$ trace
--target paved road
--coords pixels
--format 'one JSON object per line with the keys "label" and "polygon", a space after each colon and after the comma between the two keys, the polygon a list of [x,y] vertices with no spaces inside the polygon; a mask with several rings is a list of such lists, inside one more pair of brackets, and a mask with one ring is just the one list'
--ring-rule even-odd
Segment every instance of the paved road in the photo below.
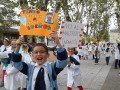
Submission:
{"label": "paved road", "polygon": [[[93,61],[91,57],[89,57],[89,60],[81,60],[81,67],[80,65],[81,70],[82,84],[84,88],[84,90],[104,90],[102,89],[101,89],[104,84],[104,83],[109,72],[114,61],[114,60],[113,58],[115,57],[112,57],[110,61],[110,64],[108,65],[105,64],[104,55],[101,55],[101,57],[100,61],[98,65],[94,65],[94,59]],[[66,67],[64,71],[63,69],[63,72],[59,75],[58,79],[59,83],[59,86],[60,90],[66,90],[66,76],[67,78],[66,71]],[[78,90],[75,86],[73,90]],[[112,90],[110,89],[103,89],[106,90]],[[116,89],[114,90],[118,90],[120,89]]]}
{"label": "paved road", "polygon": [[[110,64],[108,65],[105,64],[105,59],[103,58],[105,58],[103,54],[102,53],[100,61],[98,65],[94,65],[94,59],[93,61],[91,56],[90,55],[89,60],[81,60],[81,67],[80,65],[81,71],[81,75],[82,79],[81,81],[84,88],[84,90],[120,90],[120,77],[118,73],[118,69],[114,69],[114,65],[113,67],[114,61],[114,57],[112,56],[110,60]],[[67,76],[67,69],[65,68],[58,76],[58,84],[59,90],[66,90]],[[73,90],[79,90],[75,87],[73,87]],[[0,88],[0,90],[5,90],[4,88]]]}

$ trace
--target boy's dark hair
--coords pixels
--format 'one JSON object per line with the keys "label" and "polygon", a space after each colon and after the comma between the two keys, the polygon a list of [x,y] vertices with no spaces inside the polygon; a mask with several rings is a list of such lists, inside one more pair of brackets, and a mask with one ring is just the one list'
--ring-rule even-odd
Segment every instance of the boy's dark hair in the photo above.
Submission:
{"label": "boy's dark hair", "polygon": [[45,44],[41,43],[37,43],[33,46],[32,50],[32,52],[34,48],[38,46],[40,46],[44,47],[45,50],[48,54],[48,48]]}

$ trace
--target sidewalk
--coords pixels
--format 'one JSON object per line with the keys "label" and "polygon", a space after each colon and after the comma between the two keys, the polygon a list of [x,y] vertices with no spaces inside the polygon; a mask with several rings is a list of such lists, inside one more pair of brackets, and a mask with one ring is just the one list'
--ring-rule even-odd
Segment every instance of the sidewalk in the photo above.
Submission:
{"label": "sidewalk", "polygon": [[[105,59],[104,55],[101,55],[101,57],[100,61],[98,65],[94,65],[94,60],[92,60],[92,56],[89,57],[89,60],[81,60],[81,66],[80,64],[81,72],[82,81],[81,81],[84,88],[84,90],[120,90],[120,76],[118,75],[118,71],[116,68],[115,70],[113,66],[114,62],[114,57],[112,56],[110,60],[110,64],[108,65],[106,65]],[[67,85],[67,68],[65,68],[58,76],[58,84],[59,90],[67,90],[66,87],[67,89],[66,83]],[[50,59],[54,60],[56,58],[53,56],[48,59]],[[75,86],[73,89],[74,90],[78,90]],[[0,88],[0,90],[5,90],[4,88]],[[51,53],[50,53],[51,55],[53,54]]]}
{"label": "sidewalk", "polygon": [[119,71],[120,69],[114,69],[114,62],[109,72],[107,77],[101,90],[120,90],[120,75]]}
{"label": "sidewalk", "polygon": [[[94,59],[93,61],[91,56],[90,55],[89,60],[81,60],[81,67],[80,65],[81,69],[81,73],[82,81],[81,81],[84,88],[84,90],[119,90],[120,88],[112,89],[104,87],[102,86],[106,86],[104,84],[104,81],[105,83],[107,79],[108,79],[110,78],[106,78],[110,70],[110,73],[112,73],[117,74],[114,72],[113,71],[117,71],[115,69],[111,72],[111,67],[114,61],[114,57],[111,57],[110,62],[110,64],[108,65],[106,65],[105,59],[104,55],[101,55],[101,57],[100,61],[98,65],[94,65]],[[59,74],[58,78],[58,82],[59,90],[66,90],[66,85],[67,81],[65,80],[67,80],[66,67],[65,70],[64,70]],[[119,83],[116,83],[116,86],[114,86],[114,84],[110,86],[114,87],[118,86],[120,85]],[[73,89],[74,90],[78,90],[75,86]],[[106,87],[109,87],[109,80],[107,83],[108,86]],[[119,81],[120,80],[116,79],[114,80],[118,80]],[[118,82],[117,81],[113,81],[116,82]]]}

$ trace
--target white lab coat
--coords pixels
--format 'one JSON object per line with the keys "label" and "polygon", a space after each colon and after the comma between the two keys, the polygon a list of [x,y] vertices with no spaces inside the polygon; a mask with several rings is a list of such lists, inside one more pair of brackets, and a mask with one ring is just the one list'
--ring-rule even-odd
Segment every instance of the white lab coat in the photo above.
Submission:
{"label": "white lab coat", "polygon": [[111,48],[109,46],[109,50],[110,51],[106,52],[107,47],[104,52],[105,56],[106,57],[110,57],[111,55]]}
{"label": "white lab coat", "polygon": [[80,55],[83,56],[84,55],[83,50],[84,49],[78,49],[78,54],[76,55]]}
{"label": "white lab coat", "polygon": [[10,46],[8,45],[9,46],[2,45],[0,48],[0,52],[3,52],[6,47],[6,52],[8,50]]}
{"label": "white lab coat", "polygon": [[[2,52],[4,52],[5,47],[6,48],[6,51],[10,51],[8,50],[11,47],[8,45],[8,46],[3,45],[0,47],[0,52],[2,53]],[[6,67],[4,65],[2,65],[2,70],[6,70]],[[2,58],[7,58],[2,56]],[[6,55],[5,55],[6,56]],[[1,58],[1,57],[0,58]]]}
{"label": "white lab coat", "polygon": [[120,60],[120,53],[118,48],[117,47],[116,45],[115,50],[115,59],[116,59]]}
{"label": "white lab coat", "polygon": [[20,86],[18,79],[18,75],[19,71],[14,67],[10,64],[9,64],[6,70],[7,75],[5,75],[5,77],[4,84],[6,89],[13,90],[17,90]]}
{"label": "white lab coat", "polygon": [[[75,86],[81,86],[81,78],[80,69],[80,65],[71,64],[71,65],[72,66],[68,67],[67,72],[67,87],[72,87],[73,83]],[[72,55],[72,57],[73,57],[79,62],[80,62],[79,57],[76,55]]]}
{"label": "white lab coat", "polygon": [[[24,88],[26,88],[27,84],[27,76],[20,72],[19,71],[18,77],[21,89]],[[26,63],[30,63],[32,60],[30,54],[27,52],[21,51],[22,59],[22,61]]]}
{"label": "white lab coat", "polygon": [[82,47],[83,48],[84,56],[89,55],[88,50],[88,46],[87,45]]}
{"label": "white lab coat", "polygon": [[88,51],[92,52],[93,47],[91,43],[90,45],[89,43],[88,48],[89,46]]}
{"label": "white lab coat", "polygon": [[[5,75],[4,82],[4,86],[6,89],[13,90],[17,90],[17,89],[19,86],[18,79],[17,75],[19,71],[14,67],[13,67],[11,63],[9,64],[8,65],[6,69],[6,71],[7,75]],[[7,50],[8,51],[3,52],[0,52],[0,58],[8,58],[9,57],[8,54],[13,52],[13,49],[12,51],[10,46]]]}

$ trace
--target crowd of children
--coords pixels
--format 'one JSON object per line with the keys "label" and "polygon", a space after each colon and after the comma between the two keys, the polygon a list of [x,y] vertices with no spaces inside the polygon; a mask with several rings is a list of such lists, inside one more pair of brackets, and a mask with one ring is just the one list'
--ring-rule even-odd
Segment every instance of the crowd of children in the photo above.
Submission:
{"label": "crowd of children", "polygon": [[[17,40],[12,40],[10,44],[10,40],[7,38],[4,39],[4,43],[1,47],[0,55],[1,61],[1,67],[3,68],[2,75],[2,81],[1,86],[4,86],[6,89],[11,90],[58,90],[57,83],[57,75],[65,68],[68,63],[68,55],[66,49],[61,46],[58,36],[56,32],[52,32],[50,35],[50,36],[55,42],[58,48],[57,49],[57,56],[56,56],[58,60],[52,63],[47,61],[49,54],[48,49],[46,45],[41,43],[36,44],[33,46],[31,51],[29,51],[29,46],[26,42],[25,44],[23,37],[21,37]],[[84,90],[83,89],[80,83],[78,86],[80,90]],[[79,80],[80,82],[80,77]]]}
{"label": "crowd of children", "polygon": [[[75,85],[79,90],[83,90],[83,87],[81,83],[80,61],[81,60],[87,60],[89,59],[88,55],[93,55],[93,57],[95,65],[99,63],[100,57],[101,52],[103,52],[105,56],[105,60],[107,65],[109,65],[110,56],[113,54],[115,54],[115,69],[120,68],[120,44],[113,45],[108,42],[103,44],[95,43],[87,43],[86,45],[82,46],[77,49],[76,48],[74,47],[70,47],[66,50],[65,48],[61,46],[58,36],[56,32],[52,32],[49,36],[53,39],[57,46],[57,51],[56,58],[57,56],[57,61],[53,62],[48,62],[47,60],[49,57],[49,52],[48,48],[45,44],[39,43],[35,44],[34,46],[30,46],[29,44],[24,42],[24,38],[22,37],[21,37],[17,40],[13,40],[10,42],[11,41],[7,38],[4,39],[3,44],[0,48],[0,59],[2,70],[2,81],[0,85],[0,86],[4,86],[6,89],[11,90],[58,90],[57,83],[57,76],[66,66],[67,68],[67,85],[66,89],[68,90],[72,90],[72,86]],[[77,51],[77,53],[76,54],[76,49]]]}
{"label": "crowd of children", "polygon": [[119,66],[120,68],[120,43],[119,42],[117,43],[103,42],[105,43],[88,43],[84,46],[82,46],[77,49],[78,53],[77,55],[79,56],[80,60],[89,60],[88,56],[92,54],[93,56],[93,58],[95,65],[99,63],[101,53],[103,53],[105,58],[106,65],[109,65],[109,61],[111,56],[114,55],[115,57],[115,65],[114,66],[116,70]]}

